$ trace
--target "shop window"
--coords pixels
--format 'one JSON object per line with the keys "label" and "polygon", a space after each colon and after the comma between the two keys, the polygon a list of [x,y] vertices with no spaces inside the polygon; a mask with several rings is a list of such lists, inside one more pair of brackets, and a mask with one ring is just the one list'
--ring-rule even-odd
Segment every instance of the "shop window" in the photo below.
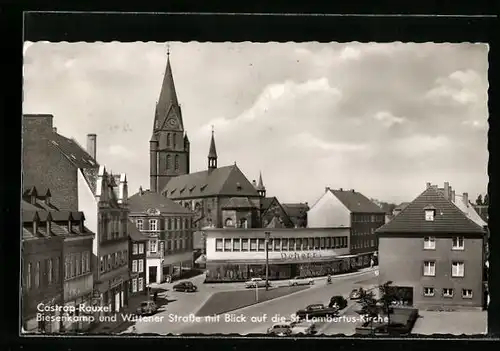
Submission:
{"label": "shop window", "polygon": [[222,251],[222,239],[215,239],[215,251]]}
{"label": "shop window", "polygon": [[314,238],[314,249],[316,250],[320,249],[320,238]]}
{"label": "shop window", "polygon": [[309,241],[308,238],[303,238],[302,240],[302,244],[301,249],[305,251],[306,250],[308,250],[308,245]]}
{"label": "shop window", "polygon": [[295,240],[294,238],[290,238],[289,241],[289,249],[290,251],[294,251],[295,249]]}
{"label": "shop window", "polygon": [[249,239],[242,239],[242,251],[248,251],[249,249]]}
{"label": "shop window", "polygon": [[320,249],[323,249],[321,250],[325,249],[325,238],[320,238]]}
{"label": "shop window", "polygon": [[250,251],[257,251],[257,239],[250,239]]}
{"label": "shop window", "polygon": [[258,239],[258,251],[265,251],[265,239]]}
{"label": "shop window", "polygon": [[288,240],[287,238],[283,238],[282,241],[282,245],[281,250],[283,251],[287,251],[288,249]]}
{"label": "shop window", "polygon": [[224,251],[231,251],[231,239],[224,239]]}
{"label": "shop window", "polygon": [[314,238],[308,238],[308,248],[309,250],[313,250],[314,248]]}
{"label": "shop window", "polygon": [[233,238],[233,251],[240,251],[241,249],[241,242],[239,238],[235,238],[234,240]]}
{"label": "shop window", "polygon": [[326,249],[332,248],[331,247],[331,239],[330,237],[326,237],[325,240],[325,245]]}
{"label": "shop window", "polygon": [[279,251],[281,250],[281,239],[277,238],[276,238],[272,241],[274,241],[274,250]]}

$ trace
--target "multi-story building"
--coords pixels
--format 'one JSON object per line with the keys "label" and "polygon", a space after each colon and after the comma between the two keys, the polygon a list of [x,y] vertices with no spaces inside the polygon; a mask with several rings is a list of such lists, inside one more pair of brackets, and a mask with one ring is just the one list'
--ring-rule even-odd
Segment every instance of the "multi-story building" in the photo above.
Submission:
{"label": "multi-story building", "polygon": [[[43,317],[49,317],[48,311],[34,311],[32,305],[37,302],[46,305],[73,306],[76,314],[80,314],[77,306],[90,304],[92,299],[93,281],[91,259],[93,234],[84,226],[84,213],[75,211],[60,211],[51,200],[51,193],[49,189],[41,187],[30,187],[23,192],[23,257],[25,274],[23,296],[23,306],[31,306],[30,314],[37,314]],[[60,322],[46,323],[49,321],[41,319],[39,325],[39,329],[52,332],[67,330],[85,330],[89,325],[89,320],[82,318],[73,322],[66,318],[62,318]],[[26,324],[25,329],[29,331],[34,327],[33,322]],[[41,296],[48,298],[50,301],[37,298]],[[53,296],[54,291],[62,295]],[[25,316],[27,321],[33,316]]]}
{"label": "multi-story building", "polygon": [[141,233],[137,228],[134,222],[131,219],[128,223],[129,241],[129,269],[131,276],[129,287],[130,291],[129,292],[131,296],[147,293],[146,284],[146,273],[147,261],[146,248],[149,238]]}
{"label": "multi-story building", "polygon": [[158,193],[140,188],[139,192],[130,197],[129,201],[130,211],[130,219],[134,221],[138,230],[149,239],[146,248],[147,262],[146,269],[146,284],[163,282],[167,276],[178,277],[185,270],[193,269],[193,212]]}
{"label": "multi-story building", "polygon": [[460,207],[472,208],[467,200],[460,205],[446,182],[444,190],[428,183],[426,189],[390,222],[377,230],[379,238],[379,276],[381,281],[390,281],[401,290],[402,302],[424,308],[445,307],[449,308],[468,307],[482,308],[484,299],[483,278],[485,228],[471,219],[470,211],[465,212]]}
{"label": "multi-story building", "polygon": [[127,225],[128,217],[127,198],[128,200],[126,174],[114,175],[108,174],[104,167],[99,165],[96,160],[96,134],[87,134],[87,151],[74,140],[60,135],[53,126],[53,115],[23,115],[23,178],[25,187],[36,185],[57,189],[53,198],[61,210],[81,211],[85,213],[86,224],[90,231],[96,234],[92,249],[94,260],[94,303],[98,300],[105,305],[111,305],[113,311],[120,310],[127,302],[129,274],[128,267],[128,240]]}
{"label": "multi-story building", "polygon": [[356,267],[365,267],[369,265],[372,258],[377,255],[378,242],[375,230],[385,224],[385,214],[383,210],[362,194],[354,190],[347,190],[341,189],[337,190],[326,187],[325,192],[321,197],[310,209],[307,214],[308,227],[313,228],[345,227],[350,228],[350,253],[356,256],[352,258],[351,266]]}
{"label": "multi-story building", "polygon": [[270,224],[271,228],[204,228],[206,239],[206,282],[236,281],[242,281],[255,277],[265,278],[266,262],[266,232],[269,232],[267,252],[269,265],[269,278],[273,280],[278,279],[288,279],[295,276],[313,277],[345,272],[350,270],[349,247],[349,228],[278,228]]}

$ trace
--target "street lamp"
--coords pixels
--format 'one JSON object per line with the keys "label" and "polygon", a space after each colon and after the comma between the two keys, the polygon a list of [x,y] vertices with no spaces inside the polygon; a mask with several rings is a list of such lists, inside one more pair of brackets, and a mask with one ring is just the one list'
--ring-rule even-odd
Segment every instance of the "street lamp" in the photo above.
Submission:
{"label": "street lamp", "polygon": [[269,283],[268,281],[269,277],[269,249],[268,247],[269,243],[269,239],[271,232],[267,231],[265,233],[265,241],[266,259],[266,287],[265,285],[266,291],[268,291]]}

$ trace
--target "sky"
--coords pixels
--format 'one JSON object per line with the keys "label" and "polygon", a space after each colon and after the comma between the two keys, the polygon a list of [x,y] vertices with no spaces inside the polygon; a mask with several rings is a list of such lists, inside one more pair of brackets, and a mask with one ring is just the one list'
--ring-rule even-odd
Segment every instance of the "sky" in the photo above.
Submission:
{"label": "sky", "polygon": [[[214,126],[219,166],[237,164],[251,182],[261,173],[269,196],[277,196],[281,203],[308,202],[311,206],[324,193],[325,187],[354,189],[368,197],[397,204],[412,200],[424,190],[427,181],[441,186],[447,181],[459,193],[467,192],[472,200],[487,191],[487,132],[488,44],[383,43],[190,43],[171,42],[170,57],[178,98],[182,108],[184,126],[191,143],[191,172],[206,170],[211,131]],[[25,42],[23,113],[51,113],[59,133],[86,146],[86,134],[97,133],[97,160],[115,173],[127,172],[130,195],[149,186],[149,142],[152,132],[154,113],[166,65],[167,44],[148,42],[124,43],[73,43]]]}

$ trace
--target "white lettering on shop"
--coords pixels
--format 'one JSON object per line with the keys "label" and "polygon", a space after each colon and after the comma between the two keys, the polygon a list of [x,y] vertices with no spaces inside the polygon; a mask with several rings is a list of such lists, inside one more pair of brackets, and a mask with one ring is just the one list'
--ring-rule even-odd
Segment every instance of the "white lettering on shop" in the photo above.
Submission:
{"label": "white lettering on shop", "polygon": [[320,258],[321,254],[316,252],[312,252],[302,253],[297,252],[289,253],[281,252],[281,259],[288,260],[298,259],[307,260],[305,259]]}

